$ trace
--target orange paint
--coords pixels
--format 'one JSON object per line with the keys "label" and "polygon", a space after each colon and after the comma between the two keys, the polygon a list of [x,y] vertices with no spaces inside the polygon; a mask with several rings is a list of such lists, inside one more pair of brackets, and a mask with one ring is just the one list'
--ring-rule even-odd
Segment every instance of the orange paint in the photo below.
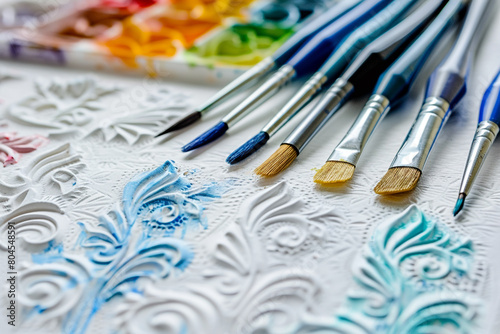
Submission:
{"label": "orange paint", "polygon": [[240,16],[242,8],[247,7],[253,0],[170,0],[169,4],[153,6],[129,17],[122,21],[121,30],[118,34],[100,43],[107,48],[111,54],[121,58],[128,66],[138,67],[135,58],[139,56],[150,57],[174,57],[179,49],[192,47],[196,40],[221,24],[226,17]]}

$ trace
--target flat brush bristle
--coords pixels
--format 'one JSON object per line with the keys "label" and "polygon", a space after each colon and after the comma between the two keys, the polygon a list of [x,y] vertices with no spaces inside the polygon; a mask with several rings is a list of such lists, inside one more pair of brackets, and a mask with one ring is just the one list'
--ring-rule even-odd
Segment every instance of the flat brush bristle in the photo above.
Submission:
{"label": "flat brush bristle", "polygon": [[228,129],[228,124],[221,122],[216,125],[195,139],[183,147],[182,148],[182,152],[187,152],[198,148],[214,141],[223,135]]}
{"label": "flat brush bristle", "polygon": [[154,137],[158,137],[171,132],[179,130],[188,126],[194,123],[200,119],[201,119],[201,112],[196,111],[188,115],[177,122],[162,132]]}
{"label": "flat brush bristle", "polygon": [[291,165],[298,155],[298,152],[295,147],[287,144],[282,144],[276,152],[271,155],[268,159],[255,170],[255,174],[265,177],[269,177],[274,176],[278,174],[287,168]]}
{"label": "flat brush bristle", "polygon": [[254,153],[267,143],[269,139],[269,135],[265,132],[260,132],[228,156],[226,162],[232,165],[242,161]]}
{"label": "flat brush bristle", "polygon": [[349,180],[354,176],[355,166],[351,164],[346,162],[334,161],[327,161],[323,167],[318,171],[314,177],[314,182],[319,184],[326,185],[338,183],[345,182]]}
{"label": "flat brush bristle", "polygon": [[377,185],[374,190],[377,194],[384,195],[395,194],[409,191],[413,190],[416,186],[420,178],[422,173],[419,169],[410,167],[396,167],[388,170],[388,171],[382,179]]}

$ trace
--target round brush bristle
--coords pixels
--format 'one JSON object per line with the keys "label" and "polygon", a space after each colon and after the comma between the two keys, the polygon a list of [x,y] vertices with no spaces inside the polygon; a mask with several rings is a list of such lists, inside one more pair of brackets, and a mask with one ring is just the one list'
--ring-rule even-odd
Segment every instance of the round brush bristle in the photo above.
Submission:
{"label": "round brush bristle", "polygon": [[228,156],[226,162],[232,165],[242,161],[257,151],[266,144],[269,139],[269,135],[265,132],[260,132],[244,144]]}

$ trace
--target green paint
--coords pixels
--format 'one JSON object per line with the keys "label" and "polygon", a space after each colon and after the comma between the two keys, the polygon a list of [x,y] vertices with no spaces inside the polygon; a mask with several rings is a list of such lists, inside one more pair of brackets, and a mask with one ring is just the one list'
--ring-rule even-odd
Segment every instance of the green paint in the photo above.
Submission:
{"label": "green paint", "polygon": [[281,28],[275,25],[266,24],[260,25],[254,23],[250,24],[236,24],[220,32],[211,38],[188,50],[185,54],[187,61],[199,64],[212,65],[226,64],[237,65],[252,65],[273,54],[279,47],[283,43],[290,37],[293,32],[293,28]]}

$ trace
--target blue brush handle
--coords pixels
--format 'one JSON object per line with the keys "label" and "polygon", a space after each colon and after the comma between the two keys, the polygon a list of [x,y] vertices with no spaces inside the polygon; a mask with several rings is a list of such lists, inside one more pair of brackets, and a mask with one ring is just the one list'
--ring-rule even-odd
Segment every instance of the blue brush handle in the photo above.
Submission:
{"label": "blue brush handle", "polygon": [[422,0],[395,0],[384,9],[377,14],[348,37],[347,37],[318,71],[322,73],[330,80],[338,78],[349,64],[361,50],[399,22],[406,12]]}
{"label": "blue brush handle", "polygon": [[444,35],[448,28],[457,22],[460,16],[461,10],[465,8],[467,0],[450,0],[431,24],[422,34],[398,59],[393,65],[390,66],[380,78],[373,93],[385,96],[390,101],[393,106],[402,100],[408,93],[418,74],[426,62],[433,50]]}
{"label": "blue brush handle", "polygon": [[274,53],[272,57],[274,60],[277,67],[280,67],[286,63],[304,44],[328,25],[338,19],[364,0],[344,0],[336,4],[324,13],[318,16],[314,16],[301,26],[298,31],[294,34]]}
{"label": "blue brush handle", "polygon": [[287,63],[294,68],[296,72],[295,76],[300,77],[315,72],[335,49],[341,41],[357,27],[363,24],[389,4],[393,0],[364,0],[364,1],[342,16],[334,22],[329,25],[314,37],[297,52]]}
{"label": "blue brush handle", "polygon": [[489,120],[493,122],[498,125],[500,125],[500,71],[499,71],[491,84],[486,91],[483,98],[480,110],[479,118],[479,122],[485,121],[489,114]]}
{"label": "blue brush handle", "polygon": [[488,7],[492,4],[492,0],[472,0],[467,17],[459,37],[451,52],[445,60],[434,72],[429,79],[426,94],[426,98],[436,97],[443,99],[449,103],[448,115],[462,99],[467,91],[467,80],[470,67],[475,50],[481,35],[479,32],[485,26],[482,22],[486,21]]}

